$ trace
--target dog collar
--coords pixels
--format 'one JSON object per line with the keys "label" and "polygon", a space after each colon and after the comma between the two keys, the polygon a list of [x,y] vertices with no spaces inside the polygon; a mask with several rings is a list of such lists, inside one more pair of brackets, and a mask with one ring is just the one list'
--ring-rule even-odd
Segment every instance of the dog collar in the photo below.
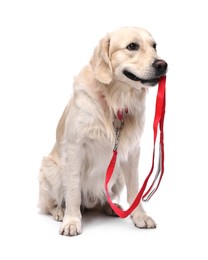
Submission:
{"label": "dog collar", "polygon": [[128,108],[127,107],[124,109],[119,109],[117,112],[117,116],[118,120],[123,120],[124,116],[124,114],[127,114],[128,112]]}

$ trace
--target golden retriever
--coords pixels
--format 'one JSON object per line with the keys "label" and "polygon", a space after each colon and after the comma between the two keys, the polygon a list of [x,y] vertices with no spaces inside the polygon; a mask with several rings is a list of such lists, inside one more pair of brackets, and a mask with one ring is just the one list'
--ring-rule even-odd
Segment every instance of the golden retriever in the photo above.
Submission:
{"label": "golden retriever", "polygon": [[[80,234],[82,230],[82,209],[98,209],[110,215],[115,215],[107,201],[104,187],[105,173],[111,158],[116,136],[113,123],[116,119],[118,112],[123,114],[124,126],[121,132],[118,148],[119,152],[114,174],[109,184],[109,194],[113,200],[118,200],[122,190],[126,184],[128,204],[132,203],[139,190],[138,175],[138,168],[140,149],[140,141],[144,126],[145,118],[145,100],[148,87],[156,85],[159,81],[160,77],[166,74],[167,68],[167,63],[158,57],[156,50],[156,43],[149,32],[141,28],[135,27],[124,27],[107,34],[98,44],[88,65],[84,67],[74,80],[73,94],[62,115],[57,127],[56,142],[50,154],[43,158],[39,176],[39,204],[42,211],[51,214],[55,220],[62,221],[60,234],[72,236]],[[155,228],[156,224],[152,218],[148,216],[140,203],[131,215],[134,225],[140,228]]]}

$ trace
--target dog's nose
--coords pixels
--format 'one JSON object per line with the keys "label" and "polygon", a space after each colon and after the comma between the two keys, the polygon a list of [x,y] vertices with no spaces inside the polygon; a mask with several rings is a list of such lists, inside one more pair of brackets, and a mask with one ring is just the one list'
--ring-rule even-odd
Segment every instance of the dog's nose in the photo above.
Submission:
{"label": "dog's nose", "polygon": [[168,64],[163,60],[157,59],[153,62],[153,63],[152,65],[154,69],[155,67],[156,73],[158,76],[165,74],[165,73],[167,69]]}

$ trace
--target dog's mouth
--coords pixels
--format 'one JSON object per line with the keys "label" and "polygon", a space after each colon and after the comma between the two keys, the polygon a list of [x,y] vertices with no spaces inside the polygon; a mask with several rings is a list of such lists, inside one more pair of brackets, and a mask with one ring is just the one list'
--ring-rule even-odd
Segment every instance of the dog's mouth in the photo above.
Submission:
{"label": "dog's mouth", "polygon": [[158,84],[158,83],[160,79],[161,78],[159,78],[143,79],[138,77],[134,74],[128,71],[129,70],[124,70],[123,73],[126,77],[134,81],[139,81],[143,84],[150,86],[154,86],[154,85]]}

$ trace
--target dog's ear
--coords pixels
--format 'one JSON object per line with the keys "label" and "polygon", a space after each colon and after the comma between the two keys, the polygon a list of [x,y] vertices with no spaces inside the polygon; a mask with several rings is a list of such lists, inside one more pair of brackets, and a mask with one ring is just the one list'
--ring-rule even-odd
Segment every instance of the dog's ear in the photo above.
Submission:
{"label": "dog's ear", "polygon": [[96,79],[101,82],[105,84],[110,84],[110,83],[112,80],[112,73],[113,75],[111,63],[109,57],[109,53],[110,39],[107,35],[105,38],[101,39],[97,47],[95,48],[94,53],[90,61],[90,64],[94,73]]}

